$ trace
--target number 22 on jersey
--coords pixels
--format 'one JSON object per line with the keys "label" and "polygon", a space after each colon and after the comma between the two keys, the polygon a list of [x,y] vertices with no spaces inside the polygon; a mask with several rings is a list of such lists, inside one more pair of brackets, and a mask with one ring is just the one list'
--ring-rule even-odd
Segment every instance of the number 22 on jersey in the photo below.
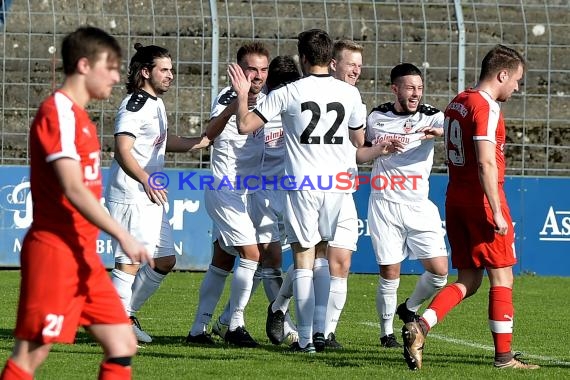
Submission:
{"label": "number 22 on jersey", "polygon": [[[310,111],[312,115],[311,119],[303,131],[300,137],[300,144],[321,144],[321,136],[311,136],[321,117],[321,107],[315,102],[309,101],[301,104],[301,112]],[[332,112],[336,112],[336,117],[330,129],[324,134],[323,143],[326,144],[343,144],[343,136],[334,136],[342,122],[345,115],[345,111],[343,105],[338,102],[331,102],[326,105],[326,113]]]}

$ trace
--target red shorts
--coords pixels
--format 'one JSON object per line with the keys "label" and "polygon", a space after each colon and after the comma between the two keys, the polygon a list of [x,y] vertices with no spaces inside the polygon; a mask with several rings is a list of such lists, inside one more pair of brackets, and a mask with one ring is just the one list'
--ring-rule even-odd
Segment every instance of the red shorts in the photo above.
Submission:
{"label": "red shorts", "polygon": [[45,344],[55,342],[70,343],[74,341],[78,326],[87,326],[95,324],[127,324],[129,320],[118,295],[99,257],[94,249],[73,249],[62,243],[54,246],[52,233],[48,242],[41,236],[47,232],[35,232],[27,234],[24,240],[21,253],[21,283],[19,305],[15,333],[16,338]]}
{"label": "red shorts", "polygon": [[491,208],[487,207],[462,206],[446,204],[446,228],[451,251],[452,267],[458,269],[485,268],[499,268],[511,266],[517,263],[514,245],[514,229],[508,206],[503,201],[502,206],[502,213],[509,226],[507,234],[503,236],[496,233],[494,229],[494,225]]}

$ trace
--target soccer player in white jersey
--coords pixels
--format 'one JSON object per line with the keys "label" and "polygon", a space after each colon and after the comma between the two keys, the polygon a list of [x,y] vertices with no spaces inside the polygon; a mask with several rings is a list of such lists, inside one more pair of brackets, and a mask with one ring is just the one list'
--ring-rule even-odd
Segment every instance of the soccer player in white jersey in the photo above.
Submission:
{"label": "soccer player in white jersey", "polygon": [[[352,253],[357,250],[358,232],[358,218],[355,203],[353,197],[346,197],[341,209],[337,227],[333,240],[328,242],[327,255],[330,277],[329,295],[324,324],[324,332],[325,344],[326,348],[339,349],[343,346],[336,341],[336,328],[347,298],[347,281],[351,263]],[[355,86],[361,73],[363,57],[363,46],[351,40],[340,40],[335,42],[333,50],[333,58],[330,65],[330,71],[333,77]],[[350,161],[349,174],[357,176],[356,148],[350,143],[347,147]],[[315,338],[315,347],[318,342]],[[366,112],[363,103],[364,112]]]}
{"label": "soccer player in white jersey", "polygon": [[[379,283],[377,288],[376,305],[381,327],[381,346],[389,348],[401,347],[393,333],[393,321],[395,312],[405,324],[416,318],[416,313],[424,301],[430,298],[447,283],[448,261],[440,215],[436,206],[428,199],[429,177],[433,163],[434,139],[443,135],[443,113],[434,107],[421,103],[423,92],[423,79],[420,69],[409,63],[401,63],[391,70],[391,89],[395,98],[394,102],[382,104],[371,111],[367,119],[366,146],[358,149],[356,161],[360,163],[375,160],[371,176],[371,191],[368,210],[368,220],[371,238],[380,272]],[[399,285],[401,262],[407,257],[420,260],[425,269],[409,298],[397,307],[397,290]]]}
{"label": "soccer player in white jersey", "polygon": [[130,317],[138,342],[150,343],[152,339],[140,326],[135,314],[157,289],[162,281],[175,265],[176,261],[172,232],[164,207],[167,202],[167,193],[165,189],[153,187],[149,180],[152,174],[163,170],[165,151],[183,152],[197,146],[201,138],[186,138],[169,134],[166,113],[163,101],[159,96],[167,92],[173,81],[172,63],[170,54],[167,49],[153,45],[146,46],[136,43],[134,47],[137,51],[130,61],[127,85],[127,95],[120,104],[115,123],[115,144],[114,159],[111,165],[105,198],[110,214],[142,242],[153,255],[155,260],[155,268],[134,262],[126,255],[116,239],[111,239],[115,256],[115,267],[112,272],[112,280]]}
{"label": "soccer player in white jersey", "polygon": [[314,353],[313,334],[313,321],[316,300],[313,283],[313,269],[316,250],[325,250],[327,241],[333,239],[343,198],[352,195],[341,184],[340,177],[348,177],[347,150],[343,144],[361,145],[364,139],[362,128],[365,120],[360,93],[355,87],[331,77],[327,70],[332,58],[332,41],[326,32],[318,29],[313,29],[299,34],[298,50],[305,77],[271,92],[264,103],[249,113],[247,107],[247,94],[251,85],[251,77],[244,73],[238,65],[231,64],[228,70],[232,84],[238,95],[237,121],[241,133],[250,133],[261,128],[265,122],[281,114],[285,134],[286,154],[285,172],[286,184],[285,227],[293,251],[295,268],[293,279],[299,342],[291,346],[294,352]]}
{"label": "soccer player in white jersey", "polygon": [[[246,177],[261,178],[261,167],[264,151],[264,137],[263,130],[247,135],[239,135],[234,115],[236,94],[231,87],[226,87],[220,93],[213,103],[210,120],[206,133],[209,139],[214,139],[211,162],[214,181],[212,188],[206,187],[204,196],[206,209],[214,224],[214,252],[211,264],[201,285],[198,308],[193,325],[186,339],[186,343],[215,344],[206,330],[224,288],[225,280],[234,266],[236,254],[241,258],[233,276],[230,294],[230,319],[228,328],[223,335],[227,342],[244,347],[254,347],[258,345],[245,328],[244,312],[254,285],[254,275],[257,269],[261,254],[258,243],[262,243],[257,231],[257,222],[253,220],[250,210],[252,193],[257,190],[255,180],[249,185],[241,180]],[[246,109],[262,102],[265,98],[263,91],[268,74],[269,52],[262,43],[254,42],[241,46],[237,53],[237,59],[240,69],[252,78],[252,85],[246,95]]]}
{"label": "soccer player in white jersey", "polygon": [[[264,128],[265,142],[265,153],[262,168],[262,176],[266,184],[254,194],[253,211],[256,219],[260,221],[259,226],[259,234],[269,235],[270,244],[263,246],[262,269],[262,275],[265,291],[270,303],[269,308],[277,296],[283,283],[282,266],[282,243],[285,239],[283,219],[285,200],[285,194],[280,183],[285,171],[285,144],[284,133],[280,115],[266,123]],[[293,57],[289,56],[277,56],[270,62],[267,83],[267,91],[271,91],[301,78],[301,74]],[[298,341],[298,334],[288,312],[284,316],[284,339],[289,345]],[[278,344],[282,342],[278,340],[271,343]]]}
{"label": "soccer player in white jersey", "polygon": [[[329,293],[328,297],[315,297],[324,303],[316,304],[313,331],[313,342],[317,351],[322,351],[326,348],[341,349],[342,345],[337,342],[335,333],[339,318],[346,301],[347,291],[347,280],[351,263],[352,252],[356,250],[358,238],[358,217],[353,197],[346,197],[340,212],[336,231],[333,240],[329,241],[326,251],[318,251],[313,270],[315,292]],[[330,64],[329,71],[333,77],[355,86],[361,72],[363,47],[351,40],[339,40],[334,43],[333,50],[333,58]],[[273,342],[285,337],[288,333],[281,327],[285,316],[279,311],[287,309],[292,293],[292,283],[289,287],[294,267],[290,266],[284,285],[280,291],[276,300],[268,311],[267,324],[267,334]],[[353,176],[357,175],[356,148],[351,144],[347,144],[350,165],[348,171]]]}
{"label": "soccer player in white jersey", "polygon": [[[282,256],[281,243],[284,239],[283,223],[284,195],[280,185],[280,181],[284,174],[285,151],[283,130],[280,115],[265,124],[264,132],[265,136],[265,152],[262,164],[260,188],[251,195],[250,211],[252,218],[255,222],[262,252],[261,265],[261,277],[266,295],[270,303],[276,299],[283,281],[282,270]],[[301,74],[293,57],[289,56],[277,56],[270,62],[266,84],[268,91],[300,78]],[[222,314],[212,326],[212,332],[224,339],[230,322],[231,314],[228,302]],[[298,341],[298,335],[294,324],[288,314],[283,316],[284,332],[283,340],[271,340],[275,344],[281,344],[284,340],[289,344]],[[252,295],[259,282],[259,275],[254,280]],[[209,138],[215,138],[213,130],[206,130]]]}

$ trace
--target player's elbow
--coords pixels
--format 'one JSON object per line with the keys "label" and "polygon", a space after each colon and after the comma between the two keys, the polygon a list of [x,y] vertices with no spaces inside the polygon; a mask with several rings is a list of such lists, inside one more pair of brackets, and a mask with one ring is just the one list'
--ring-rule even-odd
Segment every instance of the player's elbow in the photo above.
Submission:
{"label": "player's elbow", "polygon": [[478,168],[480,173],[483,174],[494,172],[497,170],[496,162],[491,160],[479,160],[478,163]]}
{"label": "player's elbow", "polygon": [[247,128],[247,127],[242,124],[238,123],[237,126],[238,133],[241,135],[246,135],[250,133],[250,132]]}

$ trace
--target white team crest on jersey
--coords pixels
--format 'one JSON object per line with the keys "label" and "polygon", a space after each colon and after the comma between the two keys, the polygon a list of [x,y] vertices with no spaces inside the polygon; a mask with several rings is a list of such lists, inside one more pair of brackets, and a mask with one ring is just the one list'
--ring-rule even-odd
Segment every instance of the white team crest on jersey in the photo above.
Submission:
{"label": "white team crest on jersey", "polygon": [[403,128],[405,133],[410,133],[413,128],[413,124],[411,120],[409,118],[405,123]]}

